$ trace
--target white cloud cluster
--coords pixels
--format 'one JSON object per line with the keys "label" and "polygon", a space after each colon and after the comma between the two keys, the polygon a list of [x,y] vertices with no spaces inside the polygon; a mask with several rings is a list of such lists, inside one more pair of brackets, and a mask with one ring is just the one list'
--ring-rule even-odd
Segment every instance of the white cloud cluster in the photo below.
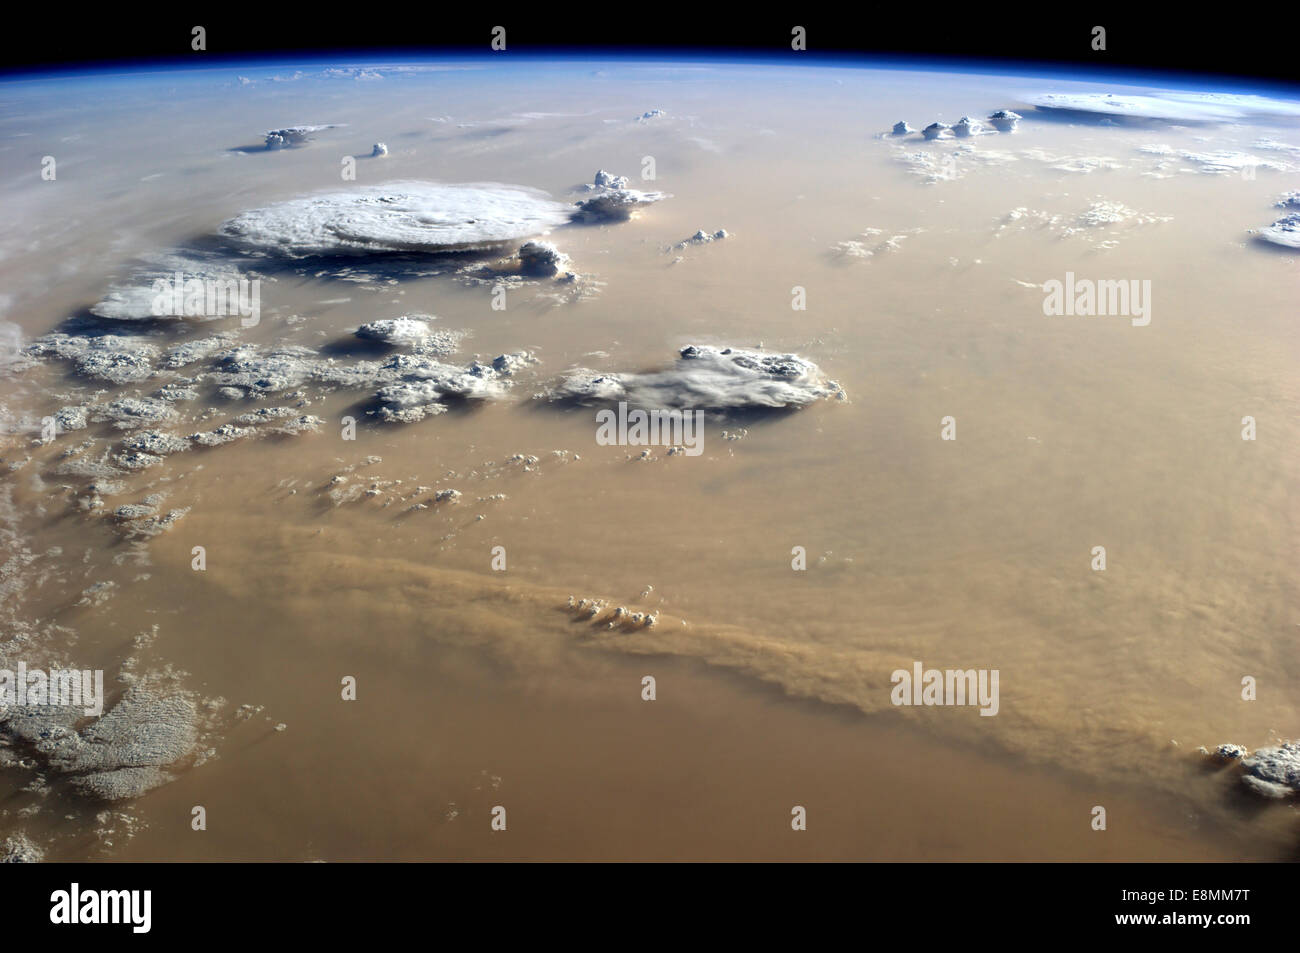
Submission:
{"label": "white cloud cluster", "polygon": [[571,209],[535,189],[491,183],[458,184],[406,181],[339,191],[319,193],[243,212],[222,224],[219,233],[245,249],[294,257],[382,252],[409,252],[426,253],[488,248],[507,242],[540,234],[569,220]]}

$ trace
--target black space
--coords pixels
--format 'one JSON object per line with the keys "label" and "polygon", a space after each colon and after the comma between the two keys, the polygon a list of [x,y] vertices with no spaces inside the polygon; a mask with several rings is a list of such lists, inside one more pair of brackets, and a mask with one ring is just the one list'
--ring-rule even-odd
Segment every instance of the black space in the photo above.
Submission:
{"label": "black space", "polygon": [[[443,5],[411,6],[385,4],[372,10],[296,5],[286,9],[246,8],[242,15],[231,15],[229,7],[187,7],[183,12],[147,13],[136,7],[59,18],[39,17],[15,24],[0,37],[0,70],[17,71],[169,61],[182,65],[253,56],[372,52],[376,54],[545,55],[560,50],[581,54],[648,51],[744,53],[797,63],[853,54],[925,60],[946,59],[956,68],[990,60],[1030,67],[1059,66],[1086,80],[1089,71],[1172,71],[1289,84],[1300,83],[1300,55],[1294,41],[1294,24],[1270,23],[1279,8],[1200,18],[1162,12],[1065,14],[998,10],[982,15],[925,10],[885,12],[880,5],[863,5],[828,14],[793,5],[787,13],[764,6],[742,7],[738,13],[698,12],[688,5],[589,4],[546,15],[510,12],[502,5],[479,13],[445,12]],[[796,53],[790,49],[791,28],[797,24],[807,28],[808,53]],[[488,49],[493,26],[506,26],[508,47],[504,54]],[[190,50],[191,28],[199,24],[207,30],[207,52]],[[1107,50],[1091,50],[1092,28],[1106,27]]]}

